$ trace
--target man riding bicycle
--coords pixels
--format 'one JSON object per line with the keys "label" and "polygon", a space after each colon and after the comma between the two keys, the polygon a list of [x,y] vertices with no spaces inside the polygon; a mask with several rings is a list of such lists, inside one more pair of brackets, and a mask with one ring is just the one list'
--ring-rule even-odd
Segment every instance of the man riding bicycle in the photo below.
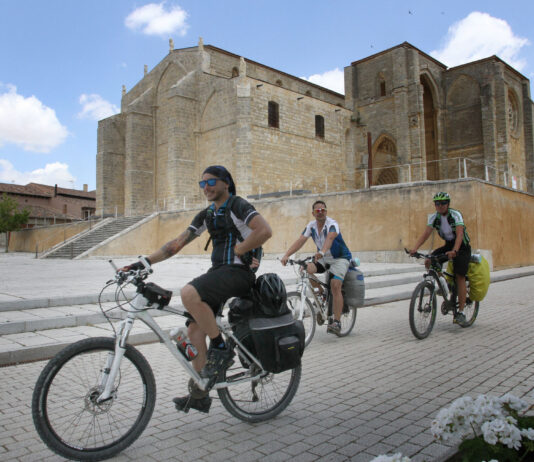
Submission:
{"label": "man riding bicycle", "polygon": [[418,249],[428,238],[434,229],[436,229],[441,238],[445,240],[445,245],[433,251],[431,255],[445,254],[449,260],[453,260],[458,299],[458,312],[453,322],[461,324],[465,321],[465,316],[463,312],[466,301],[466,276],[471,254],[470,240],[466,230],[462,215],[459,211],[449,207],[450,203],[450,195],[445,192],[437,192],[433,198],[436,212],[428,216],[427,227],[410,252],[412,256]]}
{"label": "man riding bicycle", "polygon": [[325,202],[318,200],[312,206],[312,214],[316,219],[309,222],[299,238],[293,243],[282,258],[281,263],[285,266],[290,256],[299,250],[311,236],[317,247],[317,251],[314,257],[314,261],[308,264],[307,269],[308,274],[323,273],[328,269],[332,276],[330,284],[333,298],[333,320],[327,329],[327,333],[339,333],[341,329],[340,319],[343,307],[342,283],[349,268],[352,255],[342,237],[338,223],[328,216]]}
{"label": "man riding bicycle", "polygon": [[[181,289],[181,302],[194,319],[188,322],[188,334],[192,344],[198,349],[198,354],[193,360],[193,365],[202,378],[209,378],[208,389],[216,382],[218,376],[232,364],[233,352],[227,346],[216,323],[215,315],[225,301],[232,297],[239,297],[248,295],[255,282],[255,276],[250,266],[253,259],[253,250],[262,246],[273,235],[270,226],[249,202],[237,196],[234,182],[231,175],[224,166],[211,166],[206,168],[199,183],[206,197],[212,204],[197,214],[187,229],[175,239],[167,243],[163,247],[146,258],[151,265],[173,256],[207,229],[213,242],[212,266],[207,273],[194,279]],[[211,399],[207,392],[203,393],[191,380],[189,385],[191,394],[173,399],[178,410],[187,411],[191,408],[207,413],[211,405]],[[125,268],[130,269],[139,267],[139,262]],[[206,335],[210,338],[209,350],[206,344]]]}

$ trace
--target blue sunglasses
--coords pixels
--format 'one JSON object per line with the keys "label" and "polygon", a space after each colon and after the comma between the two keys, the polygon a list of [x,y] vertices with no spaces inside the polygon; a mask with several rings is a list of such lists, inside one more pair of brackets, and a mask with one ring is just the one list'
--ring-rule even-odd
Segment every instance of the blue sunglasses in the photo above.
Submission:
{"label": "blue sunglasses", "polygon": [[207,185],[211,187],[215,186],[217,181],[220,180],[217,178],[211,178],[211,179],[199,181],[199,185],[202,190]]}

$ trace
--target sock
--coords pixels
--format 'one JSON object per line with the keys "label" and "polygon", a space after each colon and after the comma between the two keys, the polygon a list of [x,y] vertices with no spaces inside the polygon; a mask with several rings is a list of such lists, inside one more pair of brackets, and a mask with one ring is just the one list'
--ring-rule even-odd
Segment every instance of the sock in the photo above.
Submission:
{"label": "sock", "polygon": [[226,347],[225,341],[224,340],[222,336],[223,335],[219,333],[219,334],[216,338],[210,339],[210,347],[220,349],[225,349]]}

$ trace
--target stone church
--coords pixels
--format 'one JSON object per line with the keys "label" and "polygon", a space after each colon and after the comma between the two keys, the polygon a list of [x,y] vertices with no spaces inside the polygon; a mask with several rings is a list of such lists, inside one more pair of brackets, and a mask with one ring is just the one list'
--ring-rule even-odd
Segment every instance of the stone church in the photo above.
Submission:
{"label": "stone church", "polygon": [[407,42],[350,64],[345,69],[345,96],[333,91],[210,45],[204,46],[201,38],[197,47],[175,49],[171,40],[169,54],[149,72],[129,91],[123,90],[120,113],[99,122],[97,162],[97,214],[144,215],[160,210],[178,210],[202,205],[206,202],[197,184],[203,169],[210,164],[223,164],[232,172],[241,196],[252,198],[350,190],[385,184],[467,177],[474,177],[524,191],[534,192],[534,122],[529,80],[496,56],[449,68]]}

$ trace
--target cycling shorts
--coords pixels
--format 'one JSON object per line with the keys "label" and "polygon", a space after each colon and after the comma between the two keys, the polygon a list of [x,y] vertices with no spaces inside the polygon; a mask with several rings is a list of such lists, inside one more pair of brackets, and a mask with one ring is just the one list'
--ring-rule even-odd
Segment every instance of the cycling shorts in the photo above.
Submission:
{"label": "cycling shorts", "polygon": [[332,274],[336,279],[343,281],[348,270],[350,263],[348,259],[342,258],[325,257],[315,263],[318,273],[324,273],[328,267],[328,272]]}
{"label": "cycling shorts", "polygon": [[[454,269],[454,273],[465,277],[466,276],[471,255],[471,248],[463,242],[456,257],[453,258]],[[433,251],[432,254],[435,255],[444,253],[453,249],[455,241],[446,241],[445,245]]]}
{"label": "cycling shorts", "polygon": [[243,265],[232,264],[230,265],[222,265],[210,268],[208,272],[196,278],[189,282],[196,290],[200,296],[201,300],[208,304],[216,316],[222,304],[232,297],[243,297],[249,294],[255,282],[255,275],[249,268]]}

